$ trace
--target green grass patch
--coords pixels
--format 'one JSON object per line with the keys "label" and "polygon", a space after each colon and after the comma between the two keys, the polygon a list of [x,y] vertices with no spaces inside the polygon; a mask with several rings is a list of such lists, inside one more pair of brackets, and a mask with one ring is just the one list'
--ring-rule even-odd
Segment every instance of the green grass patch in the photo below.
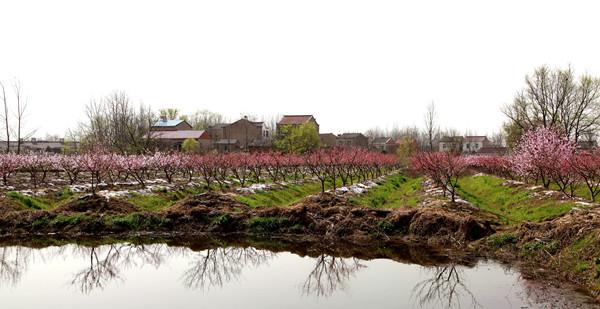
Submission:
{"label": "green grass patch", "polygon": [[55,227],[59,227],[59,228],[67,226],[73,226],[79,224],[84,221],[90,220],[92,219],[91,217],[84,214],[75,214],[73,215],[58,215],[49,222],[50,225]]}
{"label": "green grass patch", "polygon": [[141,210],[153,212],[168,208],[177,202],[187,197],[205,192],[204,189],[190,187],[172,191],[166,189],[157,191],[152,194],[142,194],[132,193],[130,197],[126,199],[126,201],[135,205]]}
{"label": "green grass patch", "polygon": [[354,204],[378,208],[393,208],[405,206],[417,206],[421,200],[422,182],[422,177],[410,178],[403,175],[393,175],[386,178],[376,186],[365,193],[354,197],[351,199]]}
{"label": "green grass patch", "polygon": [[[576,185],[574,190],[573,192],[576,197],[582,198],[587,200],[590,201],[592,200],[591,195],[588,189],[585,185],[586,184],[579,184],[577,185]],[[560,191],[559,187],[555,183],[551,183],[549,189],[561,192]],[[570,189],[567,189],[567,192],[570,193]]]}
{"label": "green grass patch", "polygon": [[582,273],[590,269],[591,269],[591,267],[590,263],[584,261],[580,261],[575,265],[574,270],[575,273]]}
{"label": "green grass patch", "polygon": [[408,226],[404,225],[398,225],[386,220],[382,220],[377,223],[377,228],[378,232],[384,234],[389,235],[406,234],[407,232]]}
{"label": "green grass patch", "polygon": [[516,244],[518,240],[516,235],[508,233],[505,234],[495,235],[490,236],[487,241],[490,246],[498,248],[504,247],[504,246],[512,244]]}
{"label": "green grass patch", "polygon": [[126,200],[129,202],[137,206],[140,210],[149,211],[157,211],[169,207],[175,203],[175,201],[170,199],[166,197],[161,194],[157,195],[133,194]]}
{"label": "green grass patch", "polygon": [[55,198],[56,202],[62,202],[71,199],[74,195],[74,193],[67,187],[66,187],[61,190],[55,193]]}
{"label": "green grass patch", "polygon": [[20,205],[28,209],[34,209],[39,210],[44,209],[48,209],[52,208],[52,203],[47,200],[43,198],[27,196],[20,193],[12,191],[13,192],[6,192],[6,196],[18,203]]}
{"label": "green grass patch", "polygon": [[267,233],[274,232],[288,225],[289,225],[289,220],[284,217],[253,217],[248,221],[248,225],[251,231],[255,233]]}
{"label": "green grass patch", "polygon": [[232,218],[230,214],[224,214],[219,216],[218,216],[211,219],[213,225],[218,226],[224,225],[229,223],[230,221],[231,223]]}
{"label": "green grass patch", "polygon": [[497,177],[485,175],[469,176],[460,178],[457,191],[460,196],[471,203],[480,208],[500,216],[506,224],[515,224],[527,221],[539,222],[560,216],[576,206],[575,202],[565,201],[560,201],[549,198],[531,197],[529,191],[523,188],[514,188],[502,185],[504,180]]}
{"label": "green grass patch", "polygon": [[576,254],[582,251],[587,247],[594,244],[593,243],[595,237],[593,233],[591,233],[575,241],[571,246],[571,250],[573,254]]}
{"label": "green grass patch", "polygon": [[140,230],[147,229],[164,228],[168,228],[171,223],[170,219],[151,215],[151,216],[135,213],[124,216],[111,216],[106,219],[105,223],[109,225],[118,226],[124,228],[128,230]]}
{"label": "green grass patch", "polygon": [[[308,182],[310,183],[296,184],[289,184],[283,188],[260,191],[256,191],[255,193],[247,195],[241,195],[237,197],[239,201],[253,208],[267,206],[288,206],[298,201],[307,196],[321,192],[321,186],[320,182]],[[331,188],[333,184],[327,183],[325,188]]]}

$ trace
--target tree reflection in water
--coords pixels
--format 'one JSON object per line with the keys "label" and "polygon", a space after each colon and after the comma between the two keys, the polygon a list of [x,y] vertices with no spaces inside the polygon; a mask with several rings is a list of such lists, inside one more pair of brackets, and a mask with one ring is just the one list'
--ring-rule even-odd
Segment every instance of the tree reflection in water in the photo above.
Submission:
{"label": "tree reflection in water", "polygon": [[413,289],[413,293],[420,307],[425,307],[431,305],[436,308],[443,306],[446,308],[464,308],[468,305],[461,304],[461,299],[465,296],[469,298],[471,302],[472,308],[476,308],[481,307],[474,295],[467,287],[463,279],[464,274],[462,270],[458,269],[456,265],[452,264],[443,266],[436,266],[426,269],[431,272],[431,277],[418,283]]}
{"label": "tree reflection in water", "polygon": [[345,289],[345,286],[348,280],[359,270],[366,267],[365,265],[361,264],[359,259],[355,258],[342,258],[323,254],[317,258],[313,269],[302,286],[302,295],[313,295],[319,297],[326,296],[324,297],[331,296],[335,291]]}
{"label": "tree reflection in water", "polygon": [[74,250],[76,254],[84,256],[89,262],[89,266],[76,273],[72,279],[71,284],[77,287],[82,293],[86,294],[96,289],[103,289],[106,285],[115,280],[123,280],[120,275],[122,270],[132,267],[140,267],[144,265],[153,265],[156,269],[161,265],[168,250],[165,245],[146,245],[124,244],[112,244],[103,246],[89,247],[76,246]]}
{"label": "tree reflection in water", "polygon": [[0,287],[4,284],[12,286],[16,285],[21,278],[27,267],[32,251],[31,249],[17,246],[13,246],[9,247],[0,247]]}
{"label": "tree reflection in water", "polygon": [[248,266],[257,267],[262,264],[267,262],[274,257],[276,253],[264,250],[258,250],[251,247],[245,248],[230,247],[226,248],[216,248],[194,253],[194,259],[191,263],[191,267],[185,272],[182,278],[184,284],[187,288],[207,290],[213,287],[221,287],[229,281],[238,279],[243,269]]}

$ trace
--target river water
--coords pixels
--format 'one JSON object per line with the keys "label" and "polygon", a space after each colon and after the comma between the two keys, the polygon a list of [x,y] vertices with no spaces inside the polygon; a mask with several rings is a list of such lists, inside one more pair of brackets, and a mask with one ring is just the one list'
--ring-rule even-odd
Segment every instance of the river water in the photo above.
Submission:
{"label": "river water", "polygon": [[593,307],[587,297],[568,288],[556,288],[523,279],[517,271],[494,262],[484,261],[467,266],[448,264],[426,266],[387,259],[364,260],[357,258],[314,254],[310,257],[287,252],[275,252],[247,247],[219,247],[197,251],[187,247],[162,244],[145,244],[118,243],[91,247],[72,244],[34,249],[29,247],[11,246],[0,248],[0,303],[2,308],[260,308],[554,308],[582,308]]}

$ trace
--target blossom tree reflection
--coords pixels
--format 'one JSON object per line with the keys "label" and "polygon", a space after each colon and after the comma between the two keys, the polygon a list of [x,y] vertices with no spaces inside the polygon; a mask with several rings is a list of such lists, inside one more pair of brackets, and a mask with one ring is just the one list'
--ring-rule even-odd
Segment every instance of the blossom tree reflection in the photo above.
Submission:
{"label": "blossom tree reflection", "polygon": [[224,284],[233,280],[237,280],[245,267],[257,267],[267,262],[277,254],[264,250],[258,250],[252,247],[244,248],[229,247],[227,248],[215,248],[196,253],[190,267],[184,274],[182,278],[184,284],[187,288],[207,290],[213,287],[220,287]]}
{"label": "blossom tree reflection", "polygon": [[12,286],[16,285],[20,280],[27,267],[32,250],[29,248],[18,246],[13,246],[9,247],[0,247],[0,287],[4,284]]}
{"label": "blossom tree reflection", "polygon": [[366,266],[360,263],[360,260],[356,258],[341,258],[323,254],[317,258],[313,269],[302,286],[302,295],[313,295],[319,297],[326,296],[324,297],[331,296],[336,290],[343,290],[347,281],[358,271]]}
{"label": "blossom tree reflection", "polygon": [[471,307],[476,308],[481,307],[473,294],[466,285],[463,279],[463,274],[462,270],[458,269],[456,265],[450,264],[451,265],[437,266],[428,269],[431,273],[431,277],[418,283],[413,289],[413,293],[420,307],[426,307],[431,305],[432,307],[459,308],[465,308],[469,305],[461,303],[461,299],[466,298],[470,299]]}
{"label": "blossom tree reflection", "polygon": [[75,252],[86,257],[89,261],[89,266],[76,273],[72,279],[71,284],[77,287],[82,293],[86,294],[96,289],[103,289],[111,282],[117,280],[123,280],[120,274],[122,270],[132,267],[140,267],[144,265],[152,265],[158,268],[164,260],[167,250],[164,245],[146,245],[124,244],[113,244],[109,245],[92,247],[76,247]]}

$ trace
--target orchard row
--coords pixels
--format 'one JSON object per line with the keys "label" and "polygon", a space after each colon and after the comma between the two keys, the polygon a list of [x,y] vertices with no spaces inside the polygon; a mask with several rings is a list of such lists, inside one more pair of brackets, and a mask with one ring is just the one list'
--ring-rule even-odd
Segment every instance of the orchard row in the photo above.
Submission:
{"label": "orchard row", "polygon": [[230,180],[235,180],[243,187],[250,181],[257,183],[265,181],[285,181],[290,178],[298,179],[313,176],[321,182],[324,191],[326,181],[331,180],[335,187],[338,180],[344,185],[379,176],[398,167],[397,159],[393,156],[360,149],[327,149],[304,155],[286,154],[273,152],[259,153],[197,154],[167,153],[157,153],[151,156],[141,155],[122,155],[94,152],[78,155],[54,155],[32,154],[24,155],[6,154],[0,155],[0,172],[5,186],[10,184],[12,177],[20,173],[27,174],[34,188],[47,181],[47,176],[52,173],[67,180],[71,185],[83,181],[89,182],[94,193],[98,183],[111,183],[134,178],[143,188],[149,179],[161,177],[170,183],[176,180],[192,181],[192,177],[201,177],[209,187],[213,183],[217,183],[222,190]]}
{"label": "orchard row", "polygon": [[573,197],[577,187],[584,186],[588,191],[593,202],[600,193],[600,151],[584,151],[577,148],[575,143],[551,130],[542,128],[525,133],[515,149],[514,154],[507,156],[458,156],[447,153],[424,153],[415,155],[411,161],[412,169],[428,176],[444,189],[454,201],[455,191],[459,177],[468,169],[473,169],[508,179],[518,179],[529,182],[540,183],[545,188],[549,188],[551,184],[555,184],[557,188],[569,197]]}

